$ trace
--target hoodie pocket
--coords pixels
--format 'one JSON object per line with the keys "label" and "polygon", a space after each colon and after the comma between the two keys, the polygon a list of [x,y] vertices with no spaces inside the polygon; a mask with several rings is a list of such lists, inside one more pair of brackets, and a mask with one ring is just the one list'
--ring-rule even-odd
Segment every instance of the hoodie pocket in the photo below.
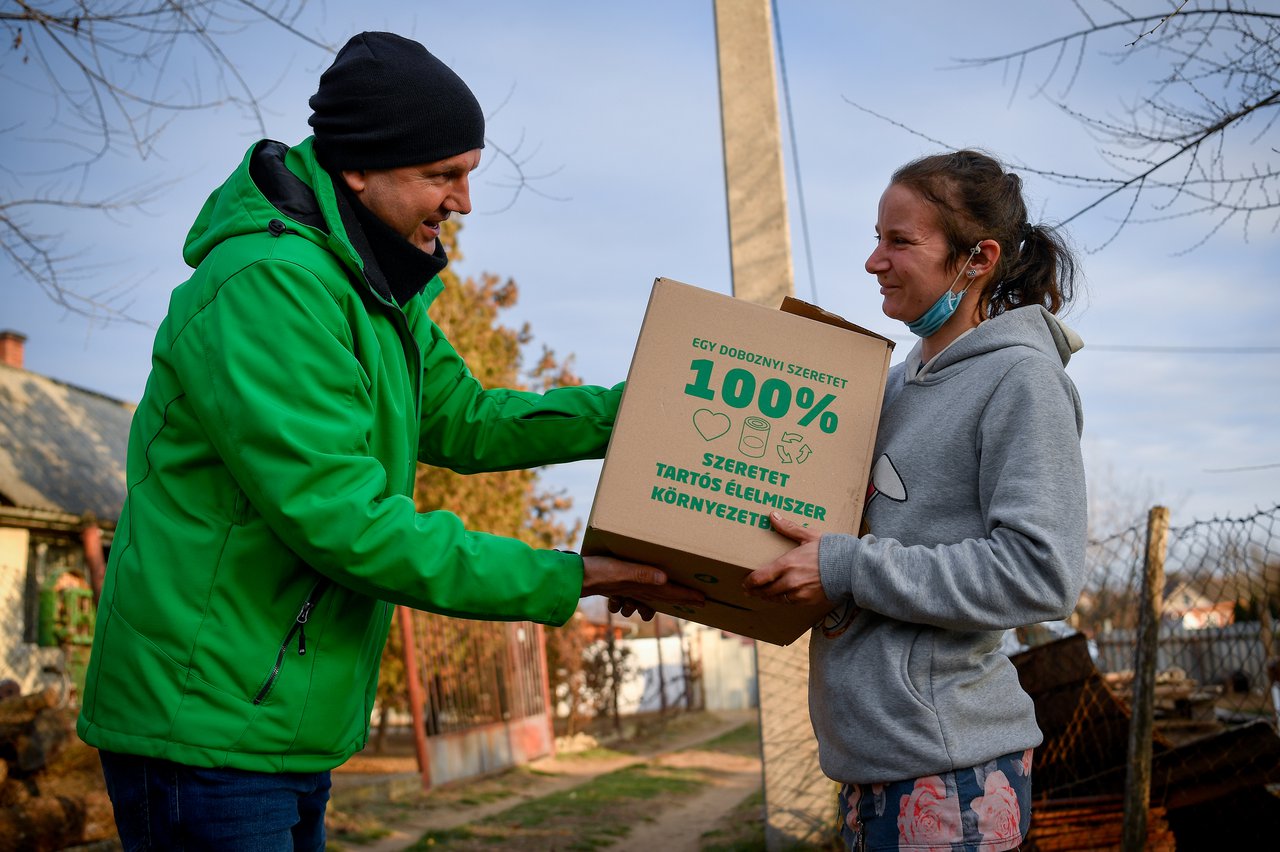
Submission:
{"label": "hoodie pocket", "polygon": [[936,712],[932,699],[932,683],[935,634],[931,631],[915,630],[903,659],[901,674],[904,686],[915,701],[932,713]]}
{"label": "hoodie pocket", "polygon": [[306,597],[293,621],[290,625],[279,648],[274,665],[252,700],[253,705],[261,705],[269,695],[277,681],[295,637],[297,638],[297,656],[305,656],[307,652],[306,645],[305,626],[311,614],[330,582],[326,578],[316,582]]}

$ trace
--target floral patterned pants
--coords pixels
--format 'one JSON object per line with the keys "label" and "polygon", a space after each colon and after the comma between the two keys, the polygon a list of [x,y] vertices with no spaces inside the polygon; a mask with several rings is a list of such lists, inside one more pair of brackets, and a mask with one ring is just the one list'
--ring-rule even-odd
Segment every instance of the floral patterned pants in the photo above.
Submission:
{"label": "floral patterned pants", "polygon": [[849,850],[876,852],[892,850],[928,850],[932,852],[1003,852],[1018,849],[1030,828],[1032,749],[1009,754],[975,767],[888,784],[843,784],[839,796],[841,837]]}

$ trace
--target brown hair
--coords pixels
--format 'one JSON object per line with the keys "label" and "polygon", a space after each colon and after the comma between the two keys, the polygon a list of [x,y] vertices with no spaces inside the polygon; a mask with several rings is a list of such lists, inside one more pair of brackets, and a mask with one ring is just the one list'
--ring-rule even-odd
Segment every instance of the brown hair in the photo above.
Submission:
{"label": "brown hair", "polygon": [[982,314],[991,317],[1020,306],[1039,304],[1055,314],[1073,298],[1077,275],[1077,261],[1059,231],[1051,226],[1030,224],[1019,175],[1006,171],[1002,163],[985,153],[973,149],[918,158],[896,170],[890,182],[910,189],[934,206],[941,229],[947,239],[950,262],[959,263],[976,243],[989,238],[1000,243],[1001,255],[981,296]]}

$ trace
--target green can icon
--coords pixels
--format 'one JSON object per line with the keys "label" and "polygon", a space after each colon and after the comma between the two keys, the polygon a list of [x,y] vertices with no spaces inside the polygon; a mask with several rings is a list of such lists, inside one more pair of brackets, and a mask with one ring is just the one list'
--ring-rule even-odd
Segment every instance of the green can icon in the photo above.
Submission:
{"label": "green can icon", "polygon": [[744,455],[756,458],[763,457],[766,453],[771,426],[770,422],[759,417],[750,416],[744,418],[738,450]]}

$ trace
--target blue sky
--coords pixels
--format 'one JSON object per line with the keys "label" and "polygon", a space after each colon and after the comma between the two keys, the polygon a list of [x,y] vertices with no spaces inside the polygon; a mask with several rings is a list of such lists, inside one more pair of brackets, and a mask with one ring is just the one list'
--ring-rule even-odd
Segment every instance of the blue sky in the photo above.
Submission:
{"label": "blue sky", "polygon": [[[542,195],[526,191],[511,204],[510,168],[488,149],[461,237],[463,276],[491,272],[517,279],[522,300],[505,321],[530,323],[538,344],[572,355],[585,380],[608,385],[625,376],[652,280],[660,275],[726,293],[730,287],[712,2],[387,2],[311,4],[295,25],[333,44],[362,29],[390,29],[419,39],[463,76],[487,110],[492,145],[518,150]],[[1083,295],[1066,319],[1087,341],[1068,369],[1085,402],[1085,457],[1103,528],[1136,518],[1153,501],[1171,506],[1174,523],[1246,513],[1280,502],[1280,396],[1275,378],[1280,353],[1121,352],[1110,347],[1274,347],[1280,241],[1270,223],[1256,223],[1247,240],[1231,225],[1189,254],[1211,225],[1198,217],[1127,229],[1101,252],[1120,209],[1112,206],[1071,226],[1087,276]],[[937,147],[853,108],[854,101],[955,146],[981,146],[1008,160],[1066,172],[1103,173],[1096,142],[1044,98],[1031,98],[1034,65],[1016,94],[999,68],[958,69],[953,59],[1000,53],[1080,25],[1071,4],[917,2],[891,5],[780,1],[780,21],[813,264],[806,257],[790,139],[784,125],[796,293],[873,330],[899,338],[898,359],[911,348],[902,326],[882,316],[874,280],[864,272],[878,198],[892,169]],[[153,326],[163,317],[168,291],[185,277],[180,244],[204,197],[237,163],[259,132],[243,111],[231,106],[174,116],[150,157],[111,156],[86,176],[55,173],[21,179],[29,192],[83,186],[90,196],[156,187],[147,208],[111,217],[62,210],[41,222],[44,231],[66,232],[62,245],[82,271],[82,291],[129,286],[130,313]],[[146,381],[152,326],[92,323],[63,311],[6,268],[0,325],[27,333],[27,368],[122,398],[137,400]],[[293,143],[308,133],[306,101],[330,56],[266,24],[228,39],[228,53],[260,94],[267,136]],[[9,169],[57,169],[70,152],[45,143],[50,116],[38,90],[18,86],[0,157]],[[1097,112],[1118,114],[1145,90],[1157,67],[1093,62],[1073,85],[1072,102]],[[1029,206],[1050,222],[1074,212],[1084,196],[1028,175]],[[547,471],[547,483],[568,490],[585,518],[600,466],[580,463]],[[10,55],[0,60],[4,82],[38,85]],[[191,86],[177,58],[164,85]]]}

